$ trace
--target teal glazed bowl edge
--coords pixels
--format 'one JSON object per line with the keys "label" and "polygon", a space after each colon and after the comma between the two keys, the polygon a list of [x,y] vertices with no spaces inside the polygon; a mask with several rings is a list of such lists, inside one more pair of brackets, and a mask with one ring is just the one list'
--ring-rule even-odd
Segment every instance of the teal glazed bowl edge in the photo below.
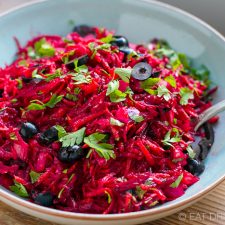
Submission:
{"label": "teal glazed bowl edge", "polygon": [[[118,34],[126,36],[130,42],[137,43],[143,43],[148,41],[153,38],[162,38],[167,40],[173,48],[188,55],[199,65],[203,64],[207,66],[211,72],[211,78],[214,83],[218,85],[219,89],[215,98],[215,102],[225,99],[225,38],[215,30],[199,19],[183,11],[165,4],[150,0],[46,0],[42,0],[10,11],[5,13],[0,16],[0,67],[10,63],[14,60],[17,49],[13,38],[16,37],[23,46],[30,38],[40,34],[52,34],[65,35],[73,30],[73,25],[68,21],[74,21],[75,25],[81,24],[85,24],[103,27],[113,30]],[[160,205],[148,210],[131,213],[104,215],[97,215],[66,212],[35,205],[16,196],[3,188],[0,188],[0,200],[26,213],[54,222],[65,224],[117,224],[119,223],[124,225],[142,223],[160,218],[176,212],[188,206],[202,197],[222,181],[225,177],[225,168],[224,164],[225,156],[225,114],[221,114],[219,122],[215,127],[215,142],[205,162],[206,169],[200,176],[200,181],[188,188],[185,194],[176,200]]]}

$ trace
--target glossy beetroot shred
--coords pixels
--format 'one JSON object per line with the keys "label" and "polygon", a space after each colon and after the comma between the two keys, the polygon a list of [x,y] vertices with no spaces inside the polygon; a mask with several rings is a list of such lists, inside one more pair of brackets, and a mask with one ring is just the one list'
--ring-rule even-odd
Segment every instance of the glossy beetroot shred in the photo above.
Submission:
{"label": "glossy beetroot shred", "polygon": [[[187,146],[194,140],[193,121],[199,113],[209,107],[211,103],[205,103],[201,98],[206,87],[203,83],[184,73],[178,74],[181,68],[174,70],[165,67],[168,62],[168,57],[158,58],[149,53],[146,47],[142,46],[130,45],[137,53],[142,53],[139,58],[132,57],[124,61],[124,53],[120,52],[116,46],[111,46],[109,50],[99,49],[94,56],[88,45],[91,41],[99,45],[104,44],[99,40],[108,35],[110,31],[94,28],[96,35],[88,35],[82,38],[75,32],[70,34],[66,37],[67,41],[62,37],[45,35],[34,38],[23,48],[19,46],[18,58],[11,64],[0,70],[0,88],[2,95],[0,103],[0,184],[7,188],[13,185],[14,180],[22,184],[28,191],[30,200],[34,201],[33,196],[43,192],[51,193],[54,197],[54,203],[52,207],[67,211],[87,213],[119,213],[137,211],[174,199],[182,195],[189,186],[198,181],[197,177],[184,170],[188,156],[186,150]],[[106,160],[93,151],[89,158],[83,158],[70,165],[60,162],[56,156],[62,144],[57,141],[49,145],[44,145],[38,142],[39,133],[29,140],[23,140],[19,132],[22,123],[28,121],[35,124],[41,133],[57,124],[63,126],[68,133],[86,126],[86,136],[96,132],[109,134],[109,143],[114,145],[115,159]],[[170,91],[172,98],[168,101],[156,95],[150,95],[140,87],[140,82],[131,78],[130,87],[134,93],[131,100],[128,96],[125,101],[118,103],[112,103],[106,93],[108,83],[113,79],[119,78],[114,72],[114,68],[123,67],[132,67],[143,59],[153,67],[153,72],[161,71],[159,75],[162,79],[170,75],[175,76],[177,88],[162,80],[162,84]],[[75,71],[68,69],[62,59],[68,57],[69,61],[87,54],[89,58],[87,65],[92,81],[88,84],[75,84],[70,73]],[[28,55],[29,48],[43,38],[55,48],[55,56],[33,59]],[[38,99],[44,103],[48,102],[52,94],[65,96],[55,107],[42,110],[27,111],[27,107],[33,99]],[[181,141],[173,143],[173,147],[165,146],[162,142],[166,134],[172,127],[176,127],[182,135]],[[182,87],[188,87],[192,90],[195,89],[194,98],[185,105],[178,104],[180,99],[175,93]],[[34,70],[43,77],[47,74],[53,74],[59,68],[67,76],[57,77],[49,82],[42,80],[32,79],[32,74]],[[137,108],[144,119],[139,124],[129,118],[128,108]],[[29,174],[31,170],[41,174],[36,182],[32,183]],[[74,93],[74,88],[79,88],[76,101],[69,100],[65,95]],[[125,124],[120,127],[109,124],[111,116]],[[169,186],[183,173],[183,178],[177,188]],[[125,90],[129,84],[120,80],[120,90]],[[156,45],[153,41],[150,48],[154,49]],[[22,80],[22,88],[18,87]],[[89,146],[83,145],[84,150]]]}

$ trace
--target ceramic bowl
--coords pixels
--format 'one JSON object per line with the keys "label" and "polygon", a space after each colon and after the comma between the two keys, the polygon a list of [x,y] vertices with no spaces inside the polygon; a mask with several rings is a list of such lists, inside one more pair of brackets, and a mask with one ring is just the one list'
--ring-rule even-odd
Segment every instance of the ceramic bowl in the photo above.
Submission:
{"label": "ceramic bowl", "polygon": [[[15,36],[19,39],[22,45],[33,36],[40,34],[55,34],[64,35],[72,30],[73,26],[68,22],[72,20],[77,24],[86,24],[104,27],[117,31],[115,33],[124,35],[132,42],[140,43],[145,42],[155,37],[166,39],[176,49],[187,54],[195,60],[197,64],[204,64],[208,66],[212,73],[212,80],[219,85],[219,90],[215,100],[218,101],[225,98],[225,78],[224,74],[225,44],[225,39],[216,31],[204,22],[193,16],[176,8],[157,2],[149,0],[48,0],[30,4],[15,9],[3,14],[0,18],[0,66],[12,62],[15,56],[16,48],[13,38]],[[200,177],[200,181],[189,188],[183,196],[173,201],[160,205],[148,210],[131,213],[104,215],[96,215],[65,212],[36,205],[24,200],[1,188],[0,191],[0,200],[11,206],[31,215],[55,222],[65,224],[89,225],[118,224],[124,225],[142,223],[160,218],[176,212],[188,206],[198,200],[210,191],[224,179],[225,173],[224,161],[225,155],[225,116],[222,115],[218,124],[215,129],[215,143],[205,163],[206,167],[204,172]]]}

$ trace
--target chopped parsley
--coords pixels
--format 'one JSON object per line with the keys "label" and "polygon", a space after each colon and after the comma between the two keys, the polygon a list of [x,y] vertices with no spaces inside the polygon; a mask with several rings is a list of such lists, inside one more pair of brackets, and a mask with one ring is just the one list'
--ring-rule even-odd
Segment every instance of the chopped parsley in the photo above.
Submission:
{"label": "chopped parsley", "polygon": [[180,89],[180,93],[179,93],[181,97],[180,102],[181,105],[186,105],[188,104],[188,100],[193,99],[194,99],[193,91],[186,87]]}
{"label": "chopped parsley", "polygon": [[170,186],[170,187],[175,188],[179,186],[183,178],[183,172],[182,174],[178,176],[178,177]]}
{"label": "chopped parsley", "polygon": [[131,76],[132,69],[128,68],[117,68],[113,71],[118,75],[119,75],[120,78],[125,82],[129,83],[130,76]]}
{"label": "chopped parsley", "polygon": [[78,98],[76,95],[67,93],[65,97],[67,99],[75,102],[79,99]]}
{"label": "chopped parsley", "polygon": [[100,39],[101,41],[105,43],[109,43],[113,41],[114,39],[113,35],[111,34],[109,34],[109,35],[105,37]]}
{"label": "chopped parsley", "polygon": [[172,87],[176,88],[177,84],[176,86],[176,81],[173,75],[169,75],[171,76],[167,76],[165,79],[165,81],[169,83]]}
{"label": "chopped parsley", "polygon": [[43,79],[43,77],[37,73],[38,69],[35,69],[32,73],[32,78],[39,79]]}
{"label": "chopped parsley", "polygon": [[122,92],[123,91],[121,91],[117,89],[118,90],[116,90],[110,94],[110,101],[115,103],[120,102],[126,100],[126,98],[127,94]]}
{"label": "chopped parsley", "polygon": [[72,79],[75,81],[74,84],[87,84],[91,83],[92,79],[88,71],[88,67],[85,65],[78,66],[78,61],[77,58],[74,62],[75,68],[75,73],[70,73],[73,77]]}
{"label": "chopped parsley", "polygon": [[31,172],[29,174],[31,179],[31,183],[33,184],[38,181],[38,180],[41,175],[41,173],[37,173],[37,172],[31,170]]}
{"label": "chopped parsley", "polygon": [[186,150],[187,150],[189,157],[193,159],[194,158],[196,154],[191,146],[189,145]]}
{"label": "chopped parsley", "polygon": [[112,125],[121,127],[124,126],[124,123],[123,123],[118,120],[111,117],[110,120],[110,124]]}
{"label": "chopped parsley", "polygon": [[135,192],[139,198],[139,199],[143,199],[144,195],[147,191],[142,189],[140,186],[136,186],[136,188]]}
{"label": "chopped parsley", "polygon": [[18,78],[19,79],[15,79],[18,83],[18,89],[22,89],[23,87],[23,83],[22,79]]}
{"label": "chopped parsley", "polygon": [[132,108],[128,108],[128,114],[130,118],[131,119],[136,122],[139,123],[143,121],[144,119],[144,117],[140,115],[140,113],[138,109],[131,107]]}
{"label": "chopped parsley", "polygon": [[34,100],[30,101],[30,103],[27,108],[29,110],[42,110],[46,109],[46,107],[52,108],[56,107],[54,106],[61,101],[63,97],[63,95],[56,96],[58,95],[54,94],[53,94],[50,100],[46,103],[44,103],[39,100]]}
{"label": "chopped parsley", "polygon": [[73,83],[78,85],[79,84],[87,84],[91,83],[92,79],[90,75],[87,75],[87,76],[81,73],[76,73],[78,74],[74,74],[72,79],[76,82]]}
{"label": "chopped parsley", "polygon": [[14,181],[14,185],[10,186],[10,190],[16,194],[17,195],[21,197],[29,197],[29,195],[24,185],[20,183],[15,180]]}
{"label": "chopped parsley", "polygon": [[66,147],[73,146],[76,144],[76,145],[80,145],[83,142],[86,128],[84,127],[80,129],[75,132],[67,133],[65,135],[64,131],[66,130],[62,130],[62,127],[56,126],[56,128],[59,132],[60,129],[60,135],[57,136],[61,137],[59,139],[60,142],[62,142],[62,147]]}
{"label": "chopped parsley", "polygon": [[127,94],[132,100],[132,95],[133,93],[130,88],[126,88],[128,89],[124,92],[123,92],[118,89],[119,87],[119,82],[118,80],[114,80],[109,82],[106,94],[106,96],[109,96],[110,97],[110,101],[113,102],[118,103],[116,102],[121,102],[125,100],[126,100]]}
{"label": "chopped parsley", "polygon": [[158,94],[157,95],[158,97],[162,97],[167,101],[171,99],[170,91],[165,87],[167,86],[161,85],[160,85],[157,90]]}
{"label": "chopped parsley", "polygon": [[34,47],[36,55],[40,57],[45,57],[45,56],[49,57],[54,56],[55,52],[55,50],[51,44],[47,42],[45,38],[40,39],[39,41],[35,42]]}
{"label": "chopped parsley", "polygon": [[111,46],[111,44],[107,43],[105,43],[101,45],[96,45],[96,43],[92,42],[88,44],[88,46],[92,52],[91,60],[92,59],[93,59],[97,53],[97,51],[101,49],[102,50],[109,50],[109,49]]}
{"label": "chopped parsley", "polygon": [[160,79],[161,78],[149,78],[146,80],[141,82],[141,89],[142,87],[145,91],[149,92],[146,90],[150,89],[158,83],[159,83]]}
{"label": "chopped parsley", "polygon": [[[105,158],[106,160],[110,160],[108,159],[112,158],[114,159],[116,157],[114,152],[113,150],[113,146],[110,144],[103,142],[106,137],[106,135],[105,134],[97,133],[97,132],[90,135],[89,136],[84,138],[84,143],[85,143],[90,147],[92,148],[97,152],[99,156]],[[87,157],[90,155],[89,153]]]}
{"label": "chopped parsley", "polygon": [[65,129],[61,126],[60,125],[56,125],[54,126],[58,132],[58,137],[59,139],[65,136],[66,134],[67,136],[67,133]]}
{"label": "chopped parsley", "polygon": [[[164,138],[164,140],[162,140],[163,144],[166,145],[173,147],[172,143],[175,143],[180,142],[181,138],[179,132],[176,128],[173,128],[173,129],[167,132]],[[175,136],[171,137],[171,133],[172,131],[175,132]]]}
{"label": "chopped parsley", "polygon": [[60,68],[56,69],[56,71],[52,74],[46,74],[47,78],[46,77],[45,81],[48,82],[58,77],[61,77],[62,76],[62,72],[61,68]]}
{"label": "chopped parsley", "polygon": [[115,91],[118,90],[119,86],[119,81],[118,80],[114,80],[109,82],[106,94],[106,96],[108,96]]}

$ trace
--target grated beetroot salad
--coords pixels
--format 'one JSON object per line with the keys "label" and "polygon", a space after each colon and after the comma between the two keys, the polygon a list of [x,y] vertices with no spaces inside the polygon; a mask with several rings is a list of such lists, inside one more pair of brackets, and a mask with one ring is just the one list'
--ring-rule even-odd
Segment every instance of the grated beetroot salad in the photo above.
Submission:
{"label": "grated beetroot salad", "polygon": [[[17,40],[18,50],[17,59],[10,65],[0,68],[0,184],[16,194],[40,205],[73,212],[106,214],[130,212],[148,209],[154,206],[180,197],[188,187],[199,180],[198,176],[204,169],[204,165],[196,158],[196,154],[191,145],[194,141],[196,119],[200,113],[212,105],[209,97],[216,89],[208,91],[208,70],[203,66],[197,69],[192,67],[188,57],[173,50],[165,41],[156,39],[145,45],[130,44],[125,37],[116,35],[105,29],[82,25],[74,28],[74,31],[65,37],[46,35],[39,36],[29,41],[25,47],[21,47]],[[204,131],[200,131],[201,137],[205,136]],[[213,118],[210,122],[216,122],[217,118]]]}

